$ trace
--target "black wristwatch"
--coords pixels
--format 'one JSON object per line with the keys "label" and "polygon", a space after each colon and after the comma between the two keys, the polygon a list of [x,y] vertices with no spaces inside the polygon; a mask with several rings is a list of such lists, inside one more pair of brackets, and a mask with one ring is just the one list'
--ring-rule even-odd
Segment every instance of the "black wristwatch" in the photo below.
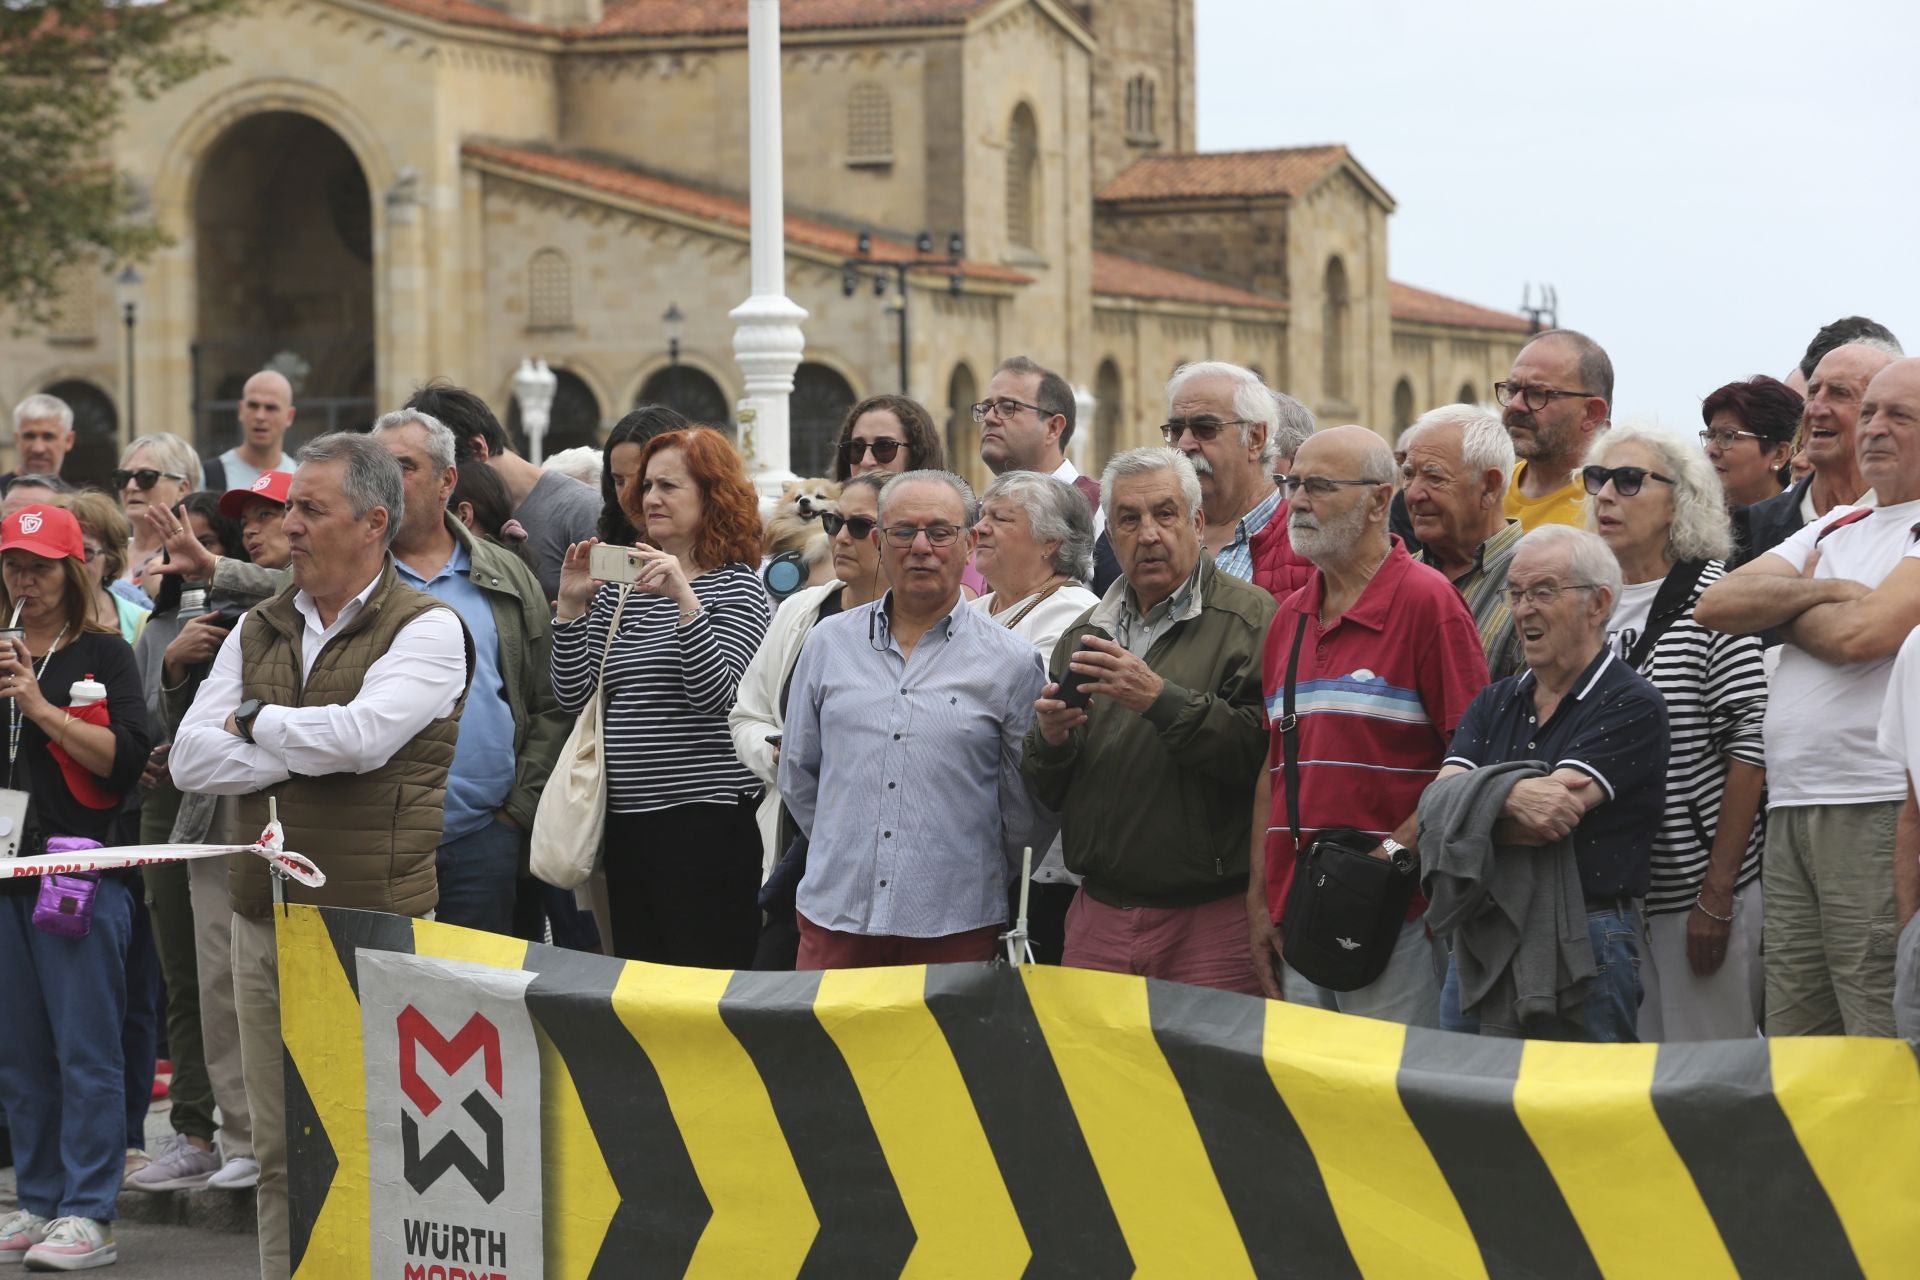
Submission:
{"label": "black wristwatch", "polygon": [[254,698],[242,702],[234,714],[236,727],[241,737],[249,744],[255,744],[252,729],[254,719],[265,705],[260,699]]}

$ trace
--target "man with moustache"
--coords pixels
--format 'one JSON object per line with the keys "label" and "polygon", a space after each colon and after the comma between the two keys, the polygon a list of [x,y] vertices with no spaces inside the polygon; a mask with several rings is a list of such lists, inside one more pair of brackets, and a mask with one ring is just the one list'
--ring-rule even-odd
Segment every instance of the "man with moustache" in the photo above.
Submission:
{"label": "man with moustache", "polygon": [[1519,462],[1505,496],[1505,513],[1529,531],[1544,524],[1584,525],[1585,491],[1577,472],[1596,435],[1609,425],[1614,386],[1613,366],[1604,349],[1585,334],[1565,329],[1547,331],[1532,339],[1516,358],[1508,379],[1493,388]]}
{"label": "man with moustache", "polygon": [[[1316,433],[1300,448],[1288,480],[1292,544],[1316,566],[1307,584],[1284,601],[1264,645],[1263,667],[1269,746],[1253,799],[1251,875],[1247,901],[1257,973],[1268,996],[1413,1025],[1438,1027],[1443,959],[1425,929],[1425,900],[1415,897],[1387,968],[1372,983],[1352,991],[1333,991],[1292,972],[1281,991],[1282,924],[1301,848],[1330,827],[1354,828],[1378,840],[1377,857],[1416,856],[1417,808],[1421,791],[1440,769],[1451,735],[1487,679],[1478,630],[1459,592],[1437,571],[1416,563],[1388,530],[1395,457],[1382,438],[1361,426],[1342,426]],[[1284,735],[1288,668],[1293,668],[1296,747],[1298,841],[1288,803]]]}
{"label": "man with moustache", "polygon": [[1202,543],[1220,570],[1244,581],[1254,580],[1252,543],[1281,509],[1281,495],[1271,479],[1270,461],[1275,449],[1280,404],[1256,373],[1226,362],[1208,361],[1182,365],[1167,383],[1168,419],[1160,429],[1169,446],[1181,450],[1192,464],[1202,489]]}
{"label": "man with moustache", "polygon": [[[1063,964],[1258,994],[1240,906],[1247,886],[1248,804],[1265,739],[1260,720],[1259,648],[1275,607],[1271,595],[1220,570],[1201,548],[1201,485],[1187,454],[1149,446],[1122,452],[1107,464],[1102,487],[1110,534],[1125,573],[1094,608],[1063,632],[1051,655],[1049,684],[1034,704],[1036,727],[1028,734],[1022,773],[1039,803],[1060,814],[1066,867],[1083,878],[1067,915]],[[1071,707],[1057,695],[1071,667],[1091,701]]]}
{"label": "man with moustache", "polygon": [[1784,492],[1749,507],[1747,515],[1747,545],[1741,554],[1741,564],[1754,562],[1802,528],[1824,517],[1838,506],[1875,506],[1856,459],[1855,435],[1863,396],[1870,380],[1900,356],[1899,348],[1887,340],[1872,338],[1835,347],[1820,358],[1811,375],[1802,412],[1801,429],[1812,471]]}

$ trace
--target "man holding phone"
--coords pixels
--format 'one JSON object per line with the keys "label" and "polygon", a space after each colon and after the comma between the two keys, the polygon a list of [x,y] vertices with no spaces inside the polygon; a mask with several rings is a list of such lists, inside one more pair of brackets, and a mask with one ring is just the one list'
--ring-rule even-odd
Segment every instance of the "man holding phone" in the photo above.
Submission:
{"label": "man holding phone", "polygon": [[1259,994],[1241,904],[1247,889],[1251,801],[1265,742],[1261,705],[1261,652],[1276,603],[1268,592],[1219,571],[1201,546],[1201,488],[1192,462],[1175,448],[1138,448],[1110,461],[1102,485],[1107,528],[1124,573],[1089,614],[1067,628],[1055,648],[1021,769],[1034,798],[1061,815],[1066,867],[1085,878],[1067,916],[1064,964]]}

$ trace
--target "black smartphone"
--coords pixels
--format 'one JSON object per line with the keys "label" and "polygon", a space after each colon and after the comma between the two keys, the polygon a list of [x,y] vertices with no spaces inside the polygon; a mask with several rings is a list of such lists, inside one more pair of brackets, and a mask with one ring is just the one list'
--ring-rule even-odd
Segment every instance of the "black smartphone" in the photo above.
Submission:
{"label": "black smartphone", "polygon": [[203,621],[209,625],[231,630],[241,619],[248,610],[240,606],[228,605],[203,616]]}
{"label": "black smartphone", "polygon": [[779,732],[765,734],[765,741],[770,745],[777,747],[783,742],[783,734]]}
{"label": "black smartphone", "polygon": [[[1084,709],[1090,704],[1092,694],[1081,687],[1093,679],[1069,667],[1064,673],[1054,696],[1069,707]],[[1085,639],[1092,635],[1107,641],[1112,639],[1098,628],[1088,628],[1079,639],[1075,651],[1086,648]]]}

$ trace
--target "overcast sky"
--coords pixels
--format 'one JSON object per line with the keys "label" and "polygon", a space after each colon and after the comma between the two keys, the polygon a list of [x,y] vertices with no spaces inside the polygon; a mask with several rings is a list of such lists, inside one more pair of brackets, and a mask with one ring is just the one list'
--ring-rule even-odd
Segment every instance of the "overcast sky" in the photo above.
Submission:
{"label": "overcast sky", "polygon": [[1617,370],[1616,421],[1651,421],[1695,431],[1701,396],[1730,379],[1790,369],[1819,325],[1854,312],[1885,322],[1920,355],[1920,14],[1913,0],[1841,0],[1815,5],[1766,0],[1619,0],[1576,6],[1509,0],[1197,0],[1199,146],[1203,151],[1343,141],[1399,204],[1390,224],[1390,269],[1394,278],[1483,304],[1516,310],[1525,280],[1558,286],[1561,323],[1590,333],[1609,350]]}

